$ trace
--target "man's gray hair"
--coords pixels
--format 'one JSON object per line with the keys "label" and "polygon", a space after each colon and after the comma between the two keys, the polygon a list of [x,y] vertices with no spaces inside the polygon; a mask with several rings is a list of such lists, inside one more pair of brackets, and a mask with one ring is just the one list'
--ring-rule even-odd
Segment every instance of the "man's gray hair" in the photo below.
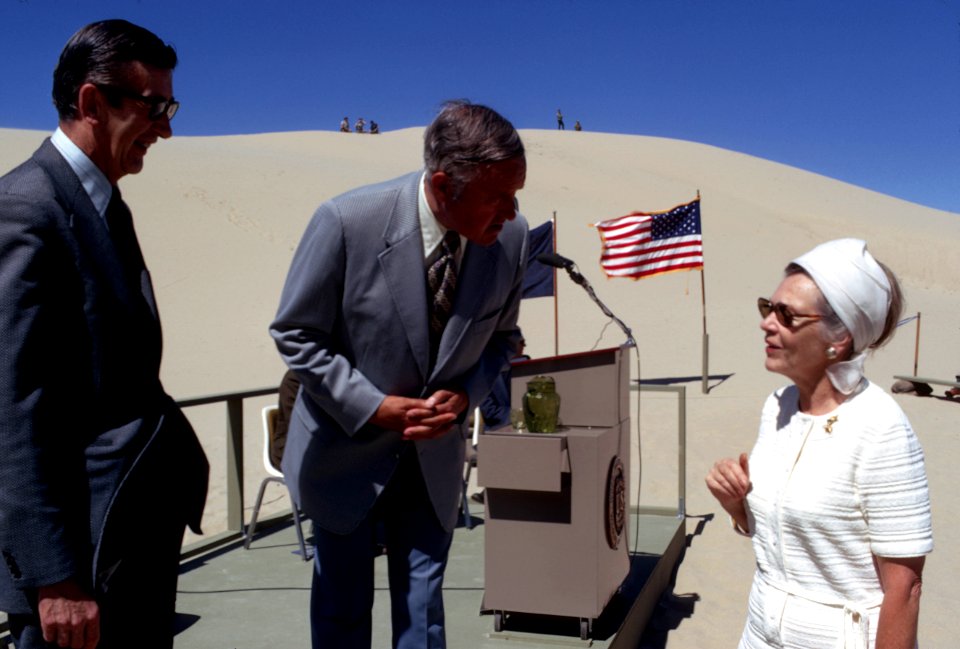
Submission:
{"label": "man's gray hair", "polygon": [[456,196],[473,177],[481,165],[522,157],[526,154],[519,134],[510,122],[491,108],[464,100],[445,102],[439,113],[425,133],[424,163],[428,175],[441,170],[449,176]]}

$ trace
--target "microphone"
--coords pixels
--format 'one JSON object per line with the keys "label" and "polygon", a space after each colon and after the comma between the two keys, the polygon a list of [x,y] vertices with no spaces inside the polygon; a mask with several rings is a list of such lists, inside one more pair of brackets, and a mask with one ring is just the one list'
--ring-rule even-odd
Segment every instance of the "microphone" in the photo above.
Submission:
{"label": "microphone", "polygon": [[537,261],[543,264],[557,268],[570,269],[575,266],[575,262],[570,259],[554,253],[542,253],[536,256]]}
{"label": "microphone", "polygon": [[597,296],[594,290],[588,281],[575,267],[575,261],[554,253],[541,253],[536,256],[536,260],[541,263],[552,267],[564,269],[570,277],[572,281],[581,286],[606,316],[614,320],[620,327],[627,337],[626,344],[632,347],[636,346],[631,329],[616,316],[608,308]]}
{"label": "microphone", "polygon": [[576,263],[572,260],[556,253],[541,253],[536,256],[536,260],[545,265],[565,270],[572,280],[581,286],[585,286],[586,280],[580,273],[576,267]]}

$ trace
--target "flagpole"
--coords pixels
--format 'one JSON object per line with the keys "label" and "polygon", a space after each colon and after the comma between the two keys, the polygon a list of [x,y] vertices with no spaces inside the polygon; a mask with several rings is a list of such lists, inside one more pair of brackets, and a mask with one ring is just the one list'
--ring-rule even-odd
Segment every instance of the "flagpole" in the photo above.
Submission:
{"label": "flagpole", "polygon": [[[559,285],[557,279],[557,268],[553,267],[554,305],[554,328],[555,356],[559,356],[559,338],[558,297]],[[553,211],[552,226],[553,245],[552,249],[555,253],[557,250],[557,226],[556,211]]]}
{"label": "flagpole", "polygon": [[[709,337],[707,331],[706,309],[705,288],[705,265],[700,268],[701,278],[701,296],[702,318],[702,392],[706,395],[709,391]],[[699,188],[697,191],[697,201],[701,198]]]}
{"label": "flagpole", "polygon": [[917,315],[916,335],[915,344],[915,349],[913,369],[913,376],[917,377],[918,373],[918,360],[920,337],[921,314],[918,310]]}
{"label": "flagpole", "polygon": [[705,287],[704,272],[701,268],[701,288],[702,304],[703,322],[702,345],[702,392],[706,395],[709,391],[708,383],[709,379],[709,372],[708,368],[709,362],[709,338],[706,326],[705,293]]}

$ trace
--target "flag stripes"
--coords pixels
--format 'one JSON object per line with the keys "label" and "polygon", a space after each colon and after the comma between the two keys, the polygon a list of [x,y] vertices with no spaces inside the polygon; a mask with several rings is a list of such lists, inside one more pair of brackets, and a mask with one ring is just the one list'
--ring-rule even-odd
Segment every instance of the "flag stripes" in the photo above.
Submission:
{"label": "flag stripes", "polygon": [[655,213],[635,212],[626,216],[596,223],[602,242],[601,265],[605,273],[611,277],[631,277],[637,279],[667,272],[703,269],[703,254],[699,204],[698,199],[665,212]]}

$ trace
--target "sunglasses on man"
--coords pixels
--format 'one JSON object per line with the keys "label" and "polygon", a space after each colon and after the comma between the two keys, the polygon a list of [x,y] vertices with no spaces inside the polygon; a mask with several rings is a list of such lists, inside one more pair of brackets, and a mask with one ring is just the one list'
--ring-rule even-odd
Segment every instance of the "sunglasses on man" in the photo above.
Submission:
{"label": "sunglasses on man", "polygon": [[102,84],[96,84],[99,89],[109,96],[126,98],[140,103],[148,108],[148,118],[154,122],[164,116],[171,121],[180,107],[180,103],[172,98],[167,98],[160,96],[149,96],[118,86]]}

